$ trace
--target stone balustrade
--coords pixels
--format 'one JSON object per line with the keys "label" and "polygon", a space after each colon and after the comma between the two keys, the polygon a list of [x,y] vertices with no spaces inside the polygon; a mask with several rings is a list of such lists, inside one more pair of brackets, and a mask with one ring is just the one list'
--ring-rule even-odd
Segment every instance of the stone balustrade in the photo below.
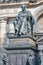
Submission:
{"label": "stone balustrade", "polygon": [[42,1],[40,0],[0,0],[0,3],[5,3],[16,2],[25,2],[23,1],[28,2],[29,2],[33,3],[38,1]]}

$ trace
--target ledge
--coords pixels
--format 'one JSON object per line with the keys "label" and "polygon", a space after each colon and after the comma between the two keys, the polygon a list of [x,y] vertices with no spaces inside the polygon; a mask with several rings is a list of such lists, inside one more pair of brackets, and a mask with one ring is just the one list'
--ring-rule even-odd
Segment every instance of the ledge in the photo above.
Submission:
{"label": "ledge", "polygon": [[37,6],[43,5],[43,0],[39,1],[41,2],[33,3],[29,3],[27,4],[27,8],[28,8],[31,7],[29,8],[35,7],[39,7]]}
{"label": "ledge", "polygon": [[35,40],[31,35],[30,33],[30,35],[26,34],[28,35],[23,35],[19,36],[14,34],[15,33],[8,33],[6,34],[9,39],[13,39],[22,38],[29,38],[33,40],[34,42]]}
{"label": "ledge", "polygon": [[43,36],[43,33],[36,33],[33,35],[38,36]]}
{"label": "ledge", "polygon": [[19,36],[14,34],[15,33],[7,33],[7,37],[10,39],[22,38],[32,38],[31,35],[23,35]]}
{"label": "ledge", "polygon": [[43,4],[43,0],[39,1],[41,2],[34,3],[24,2],[12,3],[10,3],[0,4],[0,7],[4,7],[15,6],[19,6],[23,4],[26,4],[28,9],[30,7],[35,7],[39,6]]}

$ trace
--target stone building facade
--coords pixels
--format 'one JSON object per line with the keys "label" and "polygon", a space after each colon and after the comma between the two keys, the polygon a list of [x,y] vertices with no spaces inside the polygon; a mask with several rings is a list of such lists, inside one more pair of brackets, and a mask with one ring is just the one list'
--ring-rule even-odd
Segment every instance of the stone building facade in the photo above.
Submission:
{"label": "stone building facade", "polygon": [[[0,47],[3,47],[4,45],[9,44],[9,40],[6,35],[9,32],[9,33],[14,33],[15,31],[14,31],[14,26],[13,23],[15,21],[15,18],[18,15],[19,11],[21,11],[21,6],[22,4],[26,4],[27,7],[26,9],[27,9],[27,11],[30,11],[32,13],[33,16],[35,21],[35,24],[33,28],[34,36],[35,36],[36,42],[38,44],[38,48],[40,50],[41,60],[42,62],[41,62],[41,65],[43,65],[43,0],[40,1],[36,3],[28,3],[28,1],[27,2],[13,3],[11,1],[10,3],[4,3],[4,4],[0,4]],[[22,55],[21,56],[20,55],[17,56],[17,58],[20,56],[21,59],[22,57],[27,57],[25,53],[24,56]],[[34,45],[34,42],[30,40],[30,42],[32,42],[33,45]],[[23,53],[28,52],[28,51],[26,51],[24,52],[23,50]],[[3,53],[2,55],[4,54],[3,51],[0,52]],[[16,58],[14,54],[14,58]],[[35,53],[32,51],[33,54]],[[12,62],[15,62],[11,60]],[[4,49],[2,48],[2,50]],[[12,57],[13,57],[13,54]],[[1,62],[0,63],[2,64]],[[19,62],[20,60],[18,62]],[[6,0],[7,1],[7,0]],[[13,0],[12,1],[13,1]],[[30,51],[31,52],[31,51]],[[13,53],[13,52],[12,53]],[[1,55],[1,54],[0,54]],[[25,58],[24,58],[25,59]],[[26,61],[26,60],[25,60]],[[12,65],[12,64],[11,65]]]}

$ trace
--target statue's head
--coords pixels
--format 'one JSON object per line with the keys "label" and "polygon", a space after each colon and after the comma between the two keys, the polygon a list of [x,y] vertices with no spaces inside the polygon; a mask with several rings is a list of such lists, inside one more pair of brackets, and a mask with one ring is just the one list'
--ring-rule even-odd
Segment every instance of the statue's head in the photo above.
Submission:
{"label": "statue's head", "polygon": [[26,10],[26,5],[25,4],[21,6],[23,12],[24,11]]}

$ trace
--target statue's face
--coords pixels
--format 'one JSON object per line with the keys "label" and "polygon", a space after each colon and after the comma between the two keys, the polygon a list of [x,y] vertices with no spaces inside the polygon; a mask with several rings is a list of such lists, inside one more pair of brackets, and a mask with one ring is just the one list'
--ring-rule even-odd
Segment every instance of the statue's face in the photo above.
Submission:
{"label": "statue's face", "polygon": [[21,6],[23,12],[24,11],[26,10],[26,6],[24,5]]}
{"label": "statue's face", "polygon": [[22,11],[25,11],[27,9],[24,7],[23,6]]}
{"label": "statue's face", "polygon": [[29,60],[28,61],[30,65],[34,65],[35,61],[34,56],[35,58],[34,53],[34,52],[30,50],[29,55]]}

